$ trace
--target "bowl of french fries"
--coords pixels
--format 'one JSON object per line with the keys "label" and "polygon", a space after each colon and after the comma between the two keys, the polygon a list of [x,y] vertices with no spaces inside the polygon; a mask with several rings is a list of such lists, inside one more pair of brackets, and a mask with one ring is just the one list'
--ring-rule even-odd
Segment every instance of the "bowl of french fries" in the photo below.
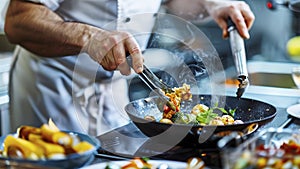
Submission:
{"label": "bowl of french fries", "polygon": [[18,128],[16,133],[10,134],[0,137],[0,164],[8,166],[24,166],[50,168],[78,168],[89,164],[94,158],[94,154],[100,146],[99,140],[91,136],[76,132],[68,131],[62,131],[50,120],[48,124],[44,124],[39,127],[27,126],[25,125]]}

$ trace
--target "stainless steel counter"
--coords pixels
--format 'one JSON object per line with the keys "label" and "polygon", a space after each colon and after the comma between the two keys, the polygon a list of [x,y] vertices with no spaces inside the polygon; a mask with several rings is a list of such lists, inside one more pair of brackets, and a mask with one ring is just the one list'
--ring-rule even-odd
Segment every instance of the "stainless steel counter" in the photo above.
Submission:
{"label": "stainless steel counter", "polygon": [[[297,89],[291,80],[291,69],[296,66],[300,66],[300,63],[288,63],[274,62],[254,61],[250,61],[247,63],[249,76],[253,76],[251,81],[250,77],[250,85],[246,90],[243,96],[245,98],[249,98],[266,102],[271,104],[279,108],[286,108],[291,105],[298,103],[300,98],[300,89]],[[236,72],[234,67],[231,67],[225,70],[225,77],[219,81],[214,83],[219,83],[219,89],[223,88],[225,94],[231,96],[236,96],[237,84],[228,84],[224,85],[224,80],[229,79],[236,79]],[[208,79],[203,79],[203,81],[199,82],[199,93],[210,94],[211,90],[203,87],[209,83]],[[269,75],[272,77],[263,77]],[[274,78],[271,81],[270,78]],[[277,83],[281,81],[281,84]]]}

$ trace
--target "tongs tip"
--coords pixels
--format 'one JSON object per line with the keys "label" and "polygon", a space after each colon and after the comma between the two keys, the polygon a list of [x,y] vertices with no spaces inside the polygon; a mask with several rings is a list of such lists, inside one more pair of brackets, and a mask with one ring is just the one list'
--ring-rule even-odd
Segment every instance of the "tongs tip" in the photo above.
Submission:
{"label": "tongs tip", "polygon": [[249,84],[249,81],[247,76],[242,75],[237,78],[239,82],[238,88],[236,94],[238,99],[240,99],[245,91],[245,90]]}

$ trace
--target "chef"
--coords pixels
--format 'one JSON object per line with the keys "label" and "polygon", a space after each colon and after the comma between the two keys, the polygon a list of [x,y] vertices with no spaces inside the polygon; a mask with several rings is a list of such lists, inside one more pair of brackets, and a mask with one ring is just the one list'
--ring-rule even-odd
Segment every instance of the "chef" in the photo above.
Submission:
{"label": "chef", "polygon": [[125,54],[130,53],[133,59],[133,69],[137,74],[143,70],[143,56],[141,51],[145,49],[155,21],[155,13],[159,12],[162,6],[170,13],[175,14],[190,21],[201,20],[208,16],[212,17],[223,31],[223,38],[228,36],[226,20],[230,17],[236,25],[238,30],[242,37],[249,38],[248,31],[251,27],[254,20],[254,16],[249,7],[244,1],[207,0],[170,0],[166,1],[156,0],[55,0],[11,0],[6,13],[5,24],[5,34],[11,43],[17,44],[14,54],[14,61],[11,69],[9,90],[10,104],[10,122],[12,132],[21,125],[40,126],[51,118],[60,129],[76,131],[96,135],[102,134],[115,128],[127,124],[129,120],[123,109],[128,101],[126,80],[122,75],[129,75],[131,70],[125,60]]}

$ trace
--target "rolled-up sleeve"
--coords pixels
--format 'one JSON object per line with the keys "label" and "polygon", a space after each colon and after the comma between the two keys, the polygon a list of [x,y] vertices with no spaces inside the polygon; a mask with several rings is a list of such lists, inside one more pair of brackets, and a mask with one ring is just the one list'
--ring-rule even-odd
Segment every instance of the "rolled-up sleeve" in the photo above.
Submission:
{"label": "rolled-up sleeve", "polygon": [[46,6],[50,9],[54,11],[55,10],[59,7],[59,4],[64,0],[28,0],[26,1],[30,1],[32,2],[44,4]]}

